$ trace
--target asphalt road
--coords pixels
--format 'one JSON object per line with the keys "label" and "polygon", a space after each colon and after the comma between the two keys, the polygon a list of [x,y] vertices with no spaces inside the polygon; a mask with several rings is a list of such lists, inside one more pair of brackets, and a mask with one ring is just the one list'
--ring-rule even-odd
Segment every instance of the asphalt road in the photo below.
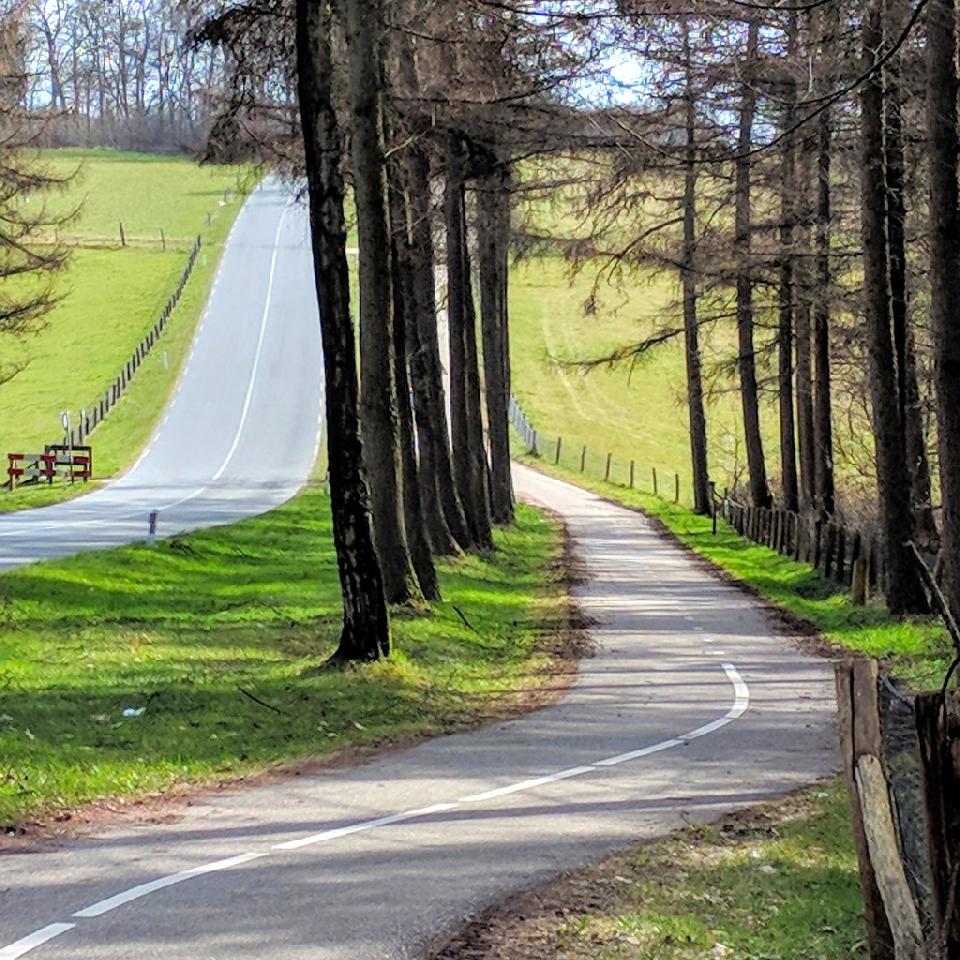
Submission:
{"label": "asphalt road", "polygon": [[805,657],[772,633],[763,611],[743,593],[709,575],[687,553],[659,536],[644,518],[571,486],[517,467],[517,490],[564,515],[589,576],[577,590],[599,646],[562,702],[523,717],[478,731],[440,738],[366,763],[202,798],[171,825],[125,826],[36,853],[0,857],[0,960],[26,956],[56,960],[334,960],[404,960],[422,955],[428,943],[489,903],[638,840],[781,794],[836,769],[831,672],[825,661]]}
{"label": "asphalt road", "polygon": [[290,192],[274,179],[268,179],[248,198],[236,220],[186,366],[175,395],[141,458],[127,474],[92,494],[56,506],[0,515],[0,569],[146,538],[149,512],[158,511],[160,536],[232,521],[266,511],[292,496],[305,482],[315,462],[322,409],[322,358],[306,209],[292,202]]}

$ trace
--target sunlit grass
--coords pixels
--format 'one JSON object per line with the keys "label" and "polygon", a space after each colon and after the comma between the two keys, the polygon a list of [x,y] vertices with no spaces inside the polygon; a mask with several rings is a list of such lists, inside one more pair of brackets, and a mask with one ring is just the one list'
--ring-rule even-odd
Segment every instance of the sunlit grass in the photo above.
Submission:
{"label": "sunlit grass", "polygon": [[[488,557],[471,556],[441,565],[444,600],[428,614],[394,618],[395,654],[389,661],[342,673],[309,673],[334,650],[341,609],[326,490],[311,486],[290,503],[265,516],[167,542],[123,548],[22,568],[0,578],[0,825],[109,794],[150,791],[182,781],[242,774],[293,758],[318,755],[385,735],[440,732],[493,709],[508,690],[539,683],[530,670],[546,658],[537,645],[545,628],[562,628],[565,609],[557,562],[561,544],[557,527],[532,508],[520,508],[516,526],[497,533],[498,551]],[[123,709],[144,710],[141,716],[123,717]]]}

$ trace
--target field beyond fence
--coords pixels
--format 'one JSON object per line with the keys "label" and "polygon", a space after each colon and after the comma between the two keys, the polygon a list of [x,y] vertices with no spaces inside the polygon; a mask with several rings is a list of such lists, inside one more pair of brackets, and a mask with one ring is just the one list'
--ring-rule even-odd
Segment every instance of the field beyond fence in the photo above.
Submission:
{"label": "field beyond fence", "polygon": [[[714,531],[718,522],[723,521],[743,537],[793,560],[812,566],[826,579],[849,590],[855,603],[864,605],[873,594],[881,591],[884,580],[884,552],[879,538],[815,514],[803,514],[775,507],[763,508],[742,503],[727,491],[717,492],[712,486]],[[612,485],[647,493],[678,504],[691,505],[689,479],[679,471],[615,457],[612,452],[591,450],[587,444],[563,437],[544,434],[534,427],[514,397],[510,399],[510,417],[514,428],[532,456],[554,465]]]}

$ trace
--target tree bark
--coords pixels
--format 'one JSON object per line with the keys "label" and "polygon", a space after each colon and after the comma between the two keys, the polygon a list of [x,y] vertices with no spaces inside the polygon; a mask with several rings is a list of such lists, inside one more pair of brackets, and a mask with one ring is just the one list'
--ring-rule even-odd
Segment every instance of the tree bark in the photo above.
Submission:
{"label": "tree bark", "polygon": [[960,215],[958,211],[957,159],[959,146],[957,128],[956,12],[954,0],[929,0],[927,10],[927,134],[930,187],[930,260],[931,312],[936,350],[936,382],[942,514],[942,532],[943,590],[952,610],[960,610],[960,321]]}
{"label": "tree bark", "polygon": [[334,660],[370,660],[390,654],[390,631],[384,590],[373,538],[360,435],[355,337],[349,307],[349,285],[343,205],[344,189],[340,168],[342,145],[331,90],[330,16],[325,5],[307,0],[298,0],[296,8],[296,39],[299,105],[305,152],[315,279],[320,312],[324,360],[328,450],[333,534],[343,599],[343,627]]}
{"label": "tree bark", "polygon": [[[864,276],[865,320],[870,359],[870,380],[873,424],[876,452],[880,526],[884,541],[886,575],[884,587],[887,606],[894,615],[921,611],[927,606],[908,543],[913,537],[910,503],[910,478],[905,455],[890,307],[885,194],[883,114],[883,87],[881,73],[874,69],[861,86],[861,227],[864,252]],[[864,54],[868,64],[875,63],[883,44],[882,0],[871,0],[863,18],[862,35]]]}
{"label": "tree bark", "polygon": [[418,600],[419,594],[404,527],[402,481],[391,313],[390,271],[384,257],[390,249],[386,214],[383,148],[381,134],[381,14],[378,0],[345,0],[343,7],[345,33],[348,51],[352,162],[359,239],[361,404],[364,452],[371,489],[376,544],[389,602],[404,603]]}
{"label": "tree bark", "polygon": [[696,152],[696,111],[695,95],[692,85],[692,72],[689,24],[684,20],[684,45],[686,80],[685,103],[686,140],[684,165],[685,185],[683,206],[684,230],[682,265],[682,287],[688,408],[694,495],[694,509],[696,513],[706,515],[712,511],[708,472],[706,421],[704,406],[697,317],[696,248],[696,191],[698,171]]}
{"label": "tree bark", "polygon": [[450,387],[454,476],[473,545],[481,549],[492,548],[485,457],[480,409],[475,317],[469,272],[465,210],[465,164],[463,147],[456,135],[451,135],[448,143],[445,200],[448,319],[450,346]]}
{"label": "tree bark", "polygon": [[[936,541],[937,535],[931,500],[930,474],[913,342],[908,313],[906,245],[905,165],[903,147],[901,69],[901,55],[898,50],[888,61],[884,69],[885,114],[884,145],[892,318],[896,356],[901,417],[904,425],[904,444],[911,481],[911,503],[917,535],[928,544]],[[904,6],[900,0],[888,0],[888,21],[894,34],[899,33],[905,18]]]}
{"label": "tree bark", "polygon": [[[781,481],[783,505],[788,511],[799,511],[799,494],[796,457],[796,433],[794,407],[793,329],[795,284],[794,269],[794,233],[796,214],[796,140],[794,134],[786,133],[781,142],[781,201],[779,234],[780,248],[778,303],[778,369]],[[791,26],[788,48],[791,59],[796,47],[796,16],[791,14]],[[793,109],[789,105],[784,115],[784,127],[787,132],[793,124]],[[785,98],[790,105],[795,95],[794,85],[788,83]]]}
{"label": "tree bark", "polygon": [[812,163],[815,144],[808,135],[801,143],[797,194],[801,214],[798,226],[798,245],[802,255],[796,260],[795,281],[796,367],[795,371],[798,445],[800,473],[800,508],[807,514],[815,508],[815,438],[813,400],[811,299],[811,227],[813,216],[811,205],[811,192],[813,177]]}
{"label": "tree bark", "polygon": [[817,125],[817,194],[815,284],[813,316],[814,330],[814,355],[815,361],[814,388],[815,476],[817,510],[825,517],[831,516],[835,509],[832,422],[832,395],[829,333],[830,325],[831,271],[830,253],[831,235],[831,168],[832,134],[829,110],[822,110]]}
{"label": "tree bark", "polygon": [[435,262],[430,194],[429,161],[418,146],[413,146],[406,162],[410,194],[412,251],[414,275],[415,322],[411,323],[411,334],[418,341],[410,354],[411,371],[414,380],[421,473],[426,474],[425,485],[436,489],[436,508],[431,509],[428,501],[424,504],[434,551],[439,554],[454,554],[472,545],[453,475],[449,424],[438,337]]}
{"label": "tree bark", "polygon": [[[754,338],[752,265],[751,260],[752,223],[751,198],[753,128],[756,109],[756,91],[750,82],[743,87],[739,118],[737,153],[735,164],[735,252],[737,263],[736,296],[736,311],[738,335],[738,366],[751,499],[755,507],[769,507],[771,500],[766,473],[765,457],[760,427],[759,404]],[[748,29],[747,64],[753,64],[757,57],[759,26],[757,22],[751,22]]]}
{"label": "tree bark", "polygon": [[[507,524],[513,521],[513,493],[510,467],[508,358],[506,336],[506,266],[507,252],[501,248],[509,236],[509,209],[508,175],[503,168],[497,168],[484,178],[477,188],[481,316],[486,407],[491,453],[491,504],[494,523]],[[503,226],[503,217],[507,220],[507,230]]]}
{"label": "tree bark", "polygon": [[414,318],[413,272],[405,194],[398,162],[390,162],[388,166],[388,204],[390,216],[390,250],[393,302],[392,322],[404,505],[404,525],[416,577],[424,597],[431,602],[440,599],[439,583],[426,527],[421,496],[422,485],[419,474],[407,358],[408,326],[412,326]]}

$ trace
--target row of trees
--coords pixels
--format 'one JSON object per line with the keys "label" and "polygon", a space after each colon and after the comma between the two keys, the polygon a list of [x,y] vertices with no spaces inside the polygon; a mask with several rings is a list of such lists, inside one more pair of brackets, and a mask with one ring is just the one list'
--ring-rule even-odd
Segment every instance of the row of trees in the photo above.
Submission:
{"label": "row of trees", "polygon": [[224,75],[223,55],[216,48],[195,46],[188,40],[193,23],[183,5],[169,0],[31,0],[23,6],[29,19],[27,58],[31,79],[27,95],[32,110],[47,114],[45,138],[52,145],[103,145],[140,149],[198,149],[204,141]]}
{"label": "row of trees", "polygon": [[[326,371],[329,469],[334,533],[344,600],[344,626],[334,661],[375,658],[389,651],[388,604],[420,605],[440,596],[434,557],[493,548],[493,526],[513,521],[508,422],[510,379],[507,295],[513,165],[542,129],[540,89],[566,71],[562,44],[524,48],[523,17],[505,10],[490,15],[486,6],[394,2],[387,12],[377,0],[324,3],[259,2],[224,6],[197,35],[224,48],[233,68],[229,99],[217,129],[234,131],[244,141],[238,150],[254,149],[306,175]],[[348,187],[352,189],[359,240],[359,357],[351,318],[344,207]],[[446,388],[439,319],[445,315],[449,343],[449,396]],[[265,74],[278,78],[270,90],[256,85]],[[296,86],[296,100],[286,101],[279,91]]]}
{"label": "row of trees", "polygon": [[[593,265],[672,271],[681,289],[675,325],[611,357],[634,357],[673,335],[684,339],[696,509],[710,509],[706,396],[711,386],[700,348],[705,325],[727,323],[733,332],[747,456],[747,488],[751,501],[829,517],[838,510],[836,409],[851,404],[870,411],[876,522],[887,546],[887,603],[899,613],[925,605],[909,544],[942,545],[944,579],[954,600],[960,600],[960,507],[951,493],[960,481],[960,432],[954,428],[956,282],[956,73],[951,0],[766,4],[708,0],[677,5],[628,0],[583,11],[568,4],[465,2],[253,0],[215,4],[200,0],[152,12],[151,0],[66,4],[45,0],[32,9],[46,38],[50,102],[99,116],[190,115],[183,92],[217,84],[217,64],[227,65],[210,151],[254,154],[283,164],[308,180],[327,373],[331,485],[346,616],[338,658],[371,657],[388,648],[387,603],[419,604],[438,595],[433,556],[492,546],[491,528],[512,518],[507,417],[510,382],[507,295],[512,203],[520,191],[538,188],[528,157],[567,154],[595,159],[602,176],[575,176],[590,213],[589,237],[538,237]],[[360,351],[356,354],[346,267],[344,198],[353,189],[360,243]],[[613,51],[636,64],[637,90],[597,111],[598,75]],[[761,423],[765,391],[777,398],[779,477],[770,469]],[[450,338],[449,406],[437,322],[438,306],[445,306]],[[940,526],[935,522],[933,491],[943,496]],[[169,83],[171,69],[190,80]]]}
{"label": "row of trees", "polygon": [[[746,449],[746,496],[758,507],[770,506],[775,496],[789,510],[828,518],[842,509],[876,525],[886,549],[885,593],[890,610],[899,613],[925,609],[912,543],[939,554],[951,600],[960,605],[959,505],[960,445],[956,367],[959,266],[957,261],[955,9],[944,0],[783,3],[708,2],[655,4],[622,2],[601,28],[641,66],[628,104],[605,110],[602,121],[618,141],[585,193],[590,229],[573,248],[579,264],[603,262],[606,270],[666,271],[676,276],[681,292],[675,315],[651,336],[591,362],[630,361],[673,336],[684,338],[695,505],[701,513],[710,510],[706,405],[712,370],[705,369],[700,342],[705,328],[732,331],[737,350],[721,373],[737,375]],[[779,440],[774,472],[761,428],[766,396],[773,400]],[[866,434],[868,484],[851,484],[858,433]],[[933,502],[938,489],[943,503],[938,527]],[[843,434],[837,432],[837,412],[847,421]],[[848,472],[835,477],[841,458]]]}
{"label": "row of trees", "polygon": [[[870,412],[876,522],[886,547],[886,598],[894,613],[926,606],[910,544],[942,545],[943,576],[952,599],[960,602],[960,508],[951,494],[960,479],[953,368],[956,262],[955,55],[939,48],[956,15],[948,0],[872,0],[868,3],[748,4],[719,0],[677,6],[624,1],[585,15],[562,4],[391,4],[386,15],[377,0],[343,0],[335,5],[258,0],[216,12],[200,35],[224,48],[231,67],[232,117],[308,177],[328,375],[332,490],[347,614],[341,657],[368,656],[385,647],[385,601],[411,603],[437,595],[432,555],[491,546],[491,523],[510,520],[507,285],[511,200],[531,183],[529,156],[569,152],[601,159],[602,175],[586,188],[590,236],[546,238],[591,264],[674,271],[681,289],[677,326],[617,352],[613,359],[635,356],[672,335],[684,337],[696,509],[710,509],[702,333],[706,324],[731,323],[747,453],[747,489],[753,502],[828,517],[837,511],[835,410],[852,403]],[[595,64],[604,46],[635,60],[640,87],[628,104],[585,111],[572,104],[596,93]],[[360,240],[360,364],[349,319],[343,220],[344,172],[355,194]],[[438,278],[445,280],[451,349],[449,425],[436,323]],[[775,483],[761,429],[764,390],[775,395],[779,427],[779,483]],[[937,485],[945,503],[938,528],[932,505]]]}

